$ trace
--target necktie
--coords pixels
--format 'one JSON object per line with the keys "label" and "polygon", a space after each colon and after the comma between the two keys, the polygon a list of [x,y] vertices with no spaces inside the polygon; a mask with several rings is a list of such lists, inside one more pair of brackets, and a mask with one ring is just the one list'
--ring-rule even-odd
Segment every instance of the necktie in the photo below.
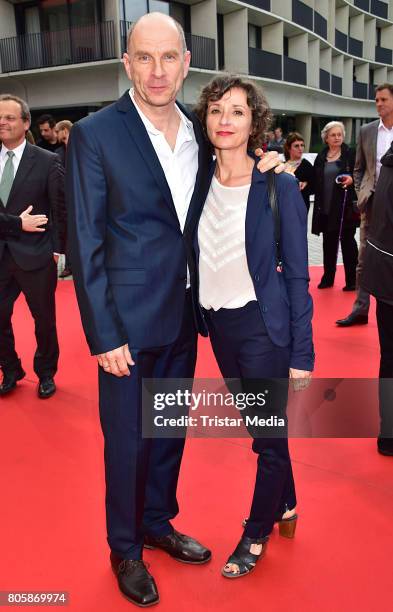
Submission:
{"label": "necktie", "polygon": [[14,151],[7,151],[8,158],[5,164],[2,176],[0,183],[0,199],[6,207],[8,199],[12,186],[14,178],[14,168],[12,159],[14,156]]}

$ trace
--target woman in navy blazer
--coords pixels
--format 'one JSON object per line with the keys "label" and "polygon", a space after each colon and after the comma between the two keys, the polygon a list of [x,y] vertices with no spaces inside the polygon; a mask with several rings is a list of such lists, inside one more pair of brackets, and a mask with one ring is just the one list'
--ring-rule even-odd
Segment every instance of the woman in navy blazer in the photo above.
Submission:
{"label": "woman in navy blazer", "polygon": [[[199,223],[196,247],[199,264],[199,299],[217,361],[224,378],[240,379],[243,390],[270,390],[272,401],[263,409],[270,414],[285,415],[288,390],[288,377],[297,378],[297,388],[308,385],[314,362],[311,321],[312,315],[312,301],[308,291],[307,212],[296,180],[292,175],[283,173],[275,177],[280,219],[282,269],[277,269],[274,230],[274,219],[268,196],[267,175],[256,170],[254,157],[248,153],[261,143],[270,119],[270,111],[262,91],[252,83],[235,76],[216,77],[203,90],[196,110],[215,152],[216,160],[212,165],[210,190]],[[293,537],[296,524],[296,498],[284,418],[284,427],[273,432],[256,433],[256,428],[248,428],[253,438],[253,449],[258,455],[256,481],[249,517],[245,522],[244,534],[222,571],[223,577],[234,578],[244,576],[254,569],[257,561],[263,556],[274,522],[280,522],[280,534]]]}

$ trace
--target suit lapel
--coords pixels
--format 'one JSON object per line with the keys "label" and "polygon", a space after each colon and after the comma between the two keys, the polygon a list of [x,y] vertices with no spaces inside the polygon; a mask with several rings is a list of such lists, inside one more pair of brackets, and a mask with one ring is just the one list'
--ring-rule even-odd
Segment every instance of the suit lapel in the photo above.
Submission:
{"label": "suit lapel", "polygon": [[379,120],[377,120],[373,126],[373,128],[370,132],[370,148],[371,168],[373,168],[373,176],[375,180],[376,156],[377,158],[377,142],[378,132]]}
{"label": "suit lapel", "polygon": [[35,157],[35,151],[34,146],[27,142],[26,141],[26,146],[20,161],[11,189],[7,204],[7,211],[10,211],[18,193],[19,188],[23,186],[27,177],[31,170],[34,165]]}
{"label": "suit lapel", "polygon": [[141,155],[144,159],[165,199],[171,211],[178,222],[178,218],[169,187],[163,170],[145,127],[127,91],[117,102],[117,108],[122,114],[122,118],[125,126],[128,132],[138,149]]}
{"label": "suit lapel", "polygon": [[198,146],[198,169],[194,189],[188,210],[185,225],[185,230],[189,228],[193,229],[198,221],[200,215],[207,195],[211,180],[211,175],[209,175],[209,167],[211,160],[211,154],[199,120],[194,113],[190,114],[182,105],[178,104],[180,109],[193,124],[194,132]]}
{"label": "suit lapel", "polygon": [[27,142],[20,161],[17,172],[15,176],[9,196],[6,208],[8,212],[10,211],[18,193],[19,188],[24,185],[26,178],[30,172],[34,164],[35,160],[35,148]]}

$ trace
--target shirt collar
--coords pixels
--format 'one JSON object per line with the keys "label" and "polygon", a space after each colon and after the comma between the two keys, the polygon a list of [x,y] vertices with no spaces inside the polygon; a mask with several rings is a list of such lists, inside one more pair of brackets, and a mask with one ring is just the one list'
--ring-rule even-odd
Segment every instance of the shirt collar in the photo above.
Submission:
{"label": "shirt collar", "polygon": [[392,128],[387,128],[384,124],[382,120],[383,119],[380,119],[378,127],[378,131],[380,129],[386,130],[384,131],[391,132],[393,130],[393,126]]}
{"label": "shirt collar", "polygon": [[[25,139],[22,143],[12,150],[18,162],[20,162],[22,156],[25,148],[26,146],[26,141]],[[7,153],[10,149],[9,149],[3,144],[1,144],[0,158],[3,159],[6,157]]]}
{"label": "shirt collar", "polygon": [[[154,135],[160,135],[163,133],[156,128],[146,116],[135,101],[134,88],[130,88],[129,93],[131,99],[146,128],[148,132]],[[193,126],[192,121],[188,119],[175,103],[175,108],[180,117],[181,121],[183,125],[189,133],[188,135],[191,140],[192,134]]]}

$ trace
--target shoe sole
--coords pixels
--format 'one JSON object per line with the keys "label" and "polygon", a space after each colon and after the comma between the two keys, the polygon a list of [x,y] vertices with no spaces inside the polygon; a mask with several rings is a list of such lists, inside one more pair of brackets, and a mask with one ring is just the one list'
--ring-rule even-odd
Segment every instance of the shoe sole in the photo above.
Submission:
{"label": "shoe sole", "polygon": [[[128,601],[139,607],[144,608],[150,607],[159,603],[161,598],[157,597],[159,598],[155,601],[147,604],[142,604],[137,602],[124,593],[119,587],[120,594]],[[111,565],[112,572],[113,572],[117,580],[117,570]]]}
{"label": "shoe sole", "polygon": [[192,565],[201,565],[206,563],[210,561],[212,557],[212,555],[206,559],[201,561],[189,561],[185,560],[175,557],[165,550],[151,545],[144,544],[144,548],[148,549],[149,550],[160,550],[165,553],[167,554],[173,559],[179,562]]}
{"label": "shoe sole", "polygon": [[38,394],[38,398],[43,400],[51,398],[54,394],[55,394],[56,390],[51,393],[46,395],[42,395]]}
{"label": "shoe sole", "polygon": [[380,455],[386,456],[393,457],[393,452],[386,451],[378,449],[377,449],[379,454],[382,454]]}
{"label": "shoe sole", "polygon": [[248,575],[253,572],[256,568],[257,567],[257,563],[262,560],[265,555],[266,551],[262,551],[262,552],[258,560],[254,566],[253,566],[247,571],[243,573],[235,574],[225,572],[224,568],[222,568],[221,573],[222,576],[229,579],[234,579],[244,577]]}

